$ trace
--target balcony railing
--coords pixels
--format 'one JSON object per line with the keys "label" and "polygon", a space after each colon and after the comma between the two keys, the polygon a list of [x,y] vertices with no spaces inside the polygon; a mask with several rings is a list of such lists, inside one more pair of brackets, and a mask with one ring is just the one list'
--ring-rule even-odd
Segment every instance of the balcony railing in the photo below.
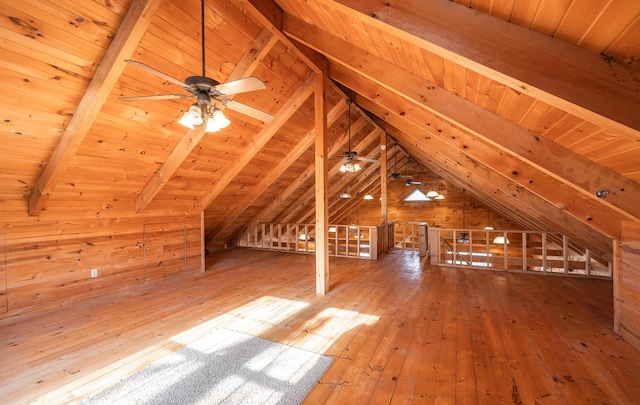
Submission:
{"label": "balcony railing", "polygon": [[604,277],[612,277],[612,267],[610,263],[561,234],[535,231],[494,231],[459,229],[429,228],[431,264],[518,270],[530,272],[557,273]]}
{"label": "balcony railing", "polygon": [[[341,225],[331,225],[328,229],[328,250],[330,256],[351,257],[375,260],[390,248],[389,244],[394,241],[388,236],[392,234],[393,224],[375,226]],[[298,224],[262,223],[251,229],[247,230],[238,242],[237,246],[296,253],[316,253],[316,230],[314,224]]]}

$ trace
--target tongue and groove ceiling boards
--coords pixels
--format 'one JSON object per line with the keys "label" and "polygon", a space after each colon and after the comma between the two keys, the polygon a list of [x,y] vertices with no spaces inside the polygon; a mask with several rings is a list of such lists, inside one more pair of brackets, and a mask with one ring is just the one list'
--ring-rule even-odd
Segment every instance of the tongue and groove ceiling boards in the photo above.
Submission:
{"label": "tongue and groove ceiling boards", "polygon": [[[206,75],[221,83],[253,75],[265,83],[266,89],[234,95],[233,100],[275,116],[267,123],[225,108],[231,126],[211,134],[176,123],[194,100],[121,101],[119,97],[182,93],[176,85],[124,61],[132,58],[181,81],[201,72],[200,0],[47,1],[1,0],[0,89],[0,170],[3,212],[20,212],[24,220],[190,214],[204,210],[204,232],[208,246],[215,248],[232,243],[246,229],[260,222],[312,222],[314,212],[314,78],[321,64],[328,62],[329,84],[325,90],[329,157],[339,156],[350,147],[360,156],[381,159],[348,176],[350,190],[379,193],[383,166],[380,143],[388,143],[385,179],[392,172],[393,142],[398,142],[400,168],[408,162],[407,155],[458,187],[464,188],[526,228],[560,231],[604,257],[610,257],[612,239],[620,239],[621,220],[640,221],[640,62],[640,3],[636,1],[447,0],[382,2],[369,0],[205,0]],[[329,161],[329,221],[342,221],[356,208],[355,202],[336,198],[344,189],[344,174],[339,172],[340,159]],[[605,200],[595,196],[597,189],[609,190]],[[348,119],[347,98],[354,101]]]}
{"label": "tongue and groove ceiling boards", "polygon": [[[375,117],[375,121],[423,164],[433,164],[434,169],[444,178],[467,189],[484,200],[505,208],[504,212],[525,226],[561,231],[592,248],[611,249],[611,238],[618,239],[622,220],[640,219],[639,200],[640,82],[637,58],[640,52],[639,5],[633,2],[568,2],[550,7],[548,2],[481,2],[413,1],[391,2],[345,0],[304,2],[282,0],[277,2],[284,9],[283,30],[292,38],[330,59],[330,78],[351,91],[357,104]],[[610,192],[606,199],[596,198],[595,191],[602,187]]]}

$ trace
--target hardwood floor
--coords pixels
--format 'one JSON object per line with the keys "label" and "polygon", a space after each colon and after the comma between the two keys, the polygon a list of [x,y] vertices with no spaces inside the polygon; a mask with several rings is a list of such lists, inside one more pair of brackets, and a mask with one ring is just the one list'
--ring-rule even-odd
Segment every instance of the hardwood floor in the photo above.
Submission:
{"label": "hardwood floor", "polygon": [[0,318],[0,403],[74,403],[136,371],[165,354],[178,349],[215,328],[228,328],[334,357],[334,362],[304,403],[400,404],[417,403],[452,404],[634,404],[640,397],[640,354],[612,332],[612,288],[611,281],[436,267],[425,264],[415,253],[392,252],[378,261],[331,258],[331,292],[325,296],[315,295],[314,256],[237,249],[208,257],[207,272],[146,286],[129,293],[66,307],[46,314]]}

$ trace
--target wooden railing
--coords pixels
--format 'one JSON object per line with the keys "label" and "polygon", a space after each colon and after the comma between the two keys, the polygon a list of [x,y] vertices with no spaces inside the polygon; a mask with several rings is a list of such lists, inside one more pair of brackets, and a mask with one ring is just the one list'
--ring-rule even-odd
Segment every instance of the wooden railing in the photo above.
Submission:
{"label": "wooden railing", "polygon": [[[558,273],[603,277],[612,277],[612,265],[592,252],[561,234],[535,231],[488,231],[482,230],[429,228],[431,264],[491,268],[532,272]],[[495,238],[501,236],[509,243],[496,243]]]}
{"label": "wooden railing", "polygon": [[[375,260],[390,249],[389,244],[394,242],[389,236],[393,229],[393,223],[376,226],[341,225],[331,225],[328,230],[328,245],[329,255],[334,256],[361,258]],[[315,253],[316,246],[315,241],[315,224],[297,224],[263,223],[251,229],[247,230],[238,242],[237,246],[297,253]]]}
{"label": "wooden railing", "polygon": [[394,229],[394,248],[402,250],[413,250],[417,251],[419,247],[419,222],[396,222]]}

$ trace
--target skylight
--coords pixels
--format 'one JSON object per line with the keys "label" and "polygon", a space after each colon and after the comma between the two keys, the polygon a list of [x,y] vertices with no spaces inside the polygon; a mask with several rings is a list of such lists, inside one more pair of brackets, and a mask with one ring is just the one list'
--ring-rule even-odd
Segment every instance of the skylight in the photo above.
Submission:
{"label": "skylight", "polygon": [[410,202],[421,202],[432,201],[431,198],[427,197],[423,192],[418,189],[413,190],[408,196],[403,199],[403,201]]}

